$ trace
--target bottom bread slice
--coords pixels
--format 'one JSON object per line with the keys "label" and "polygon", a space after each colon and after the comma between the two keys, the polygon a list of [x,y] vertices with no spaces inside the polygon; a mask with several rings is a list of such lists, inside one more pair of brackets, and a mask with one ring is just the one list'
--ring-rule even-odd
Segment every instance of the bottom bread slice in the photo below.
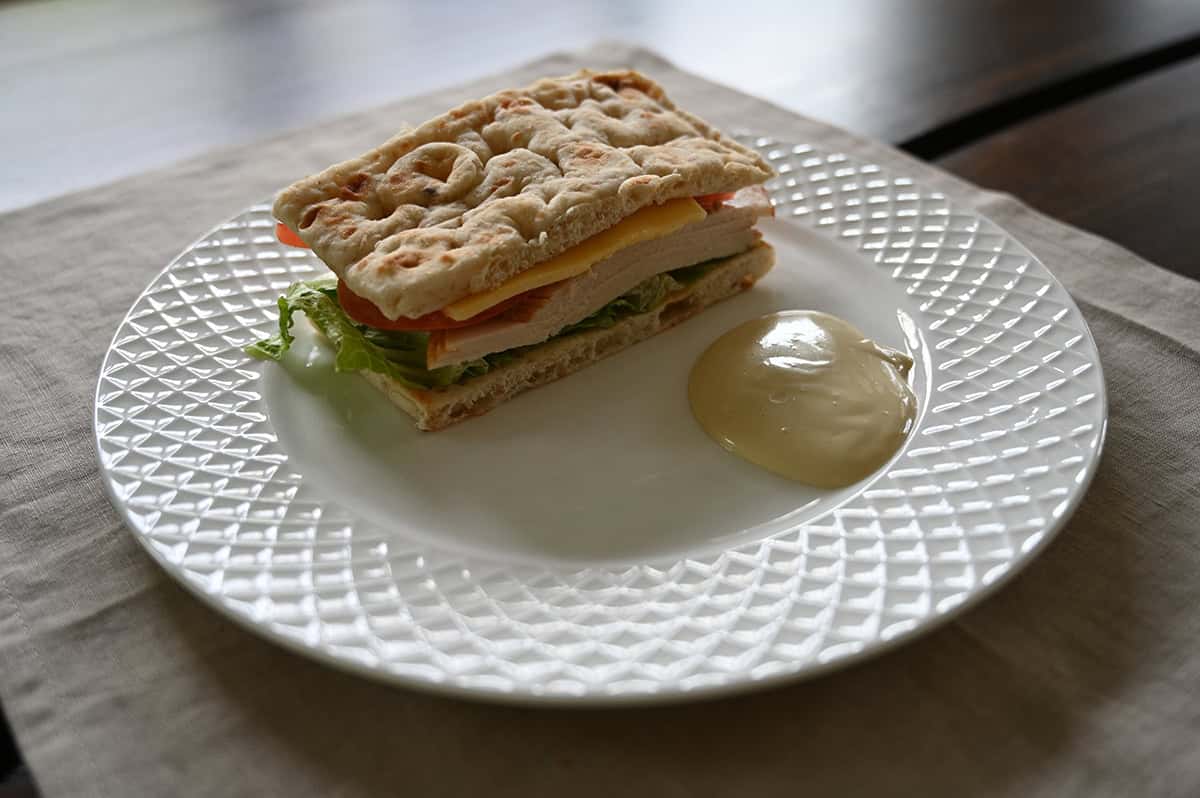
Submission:
{"label": "bottom bread slice", "polygon": [[583,332],[551,340],[524,353],[520,358],[463,383],[436,390],[413,389],[380,373],[365,371],[359,373],[399,407],[412,416],[420,429],[429,431],[441,429],[466,418],[483,414],[520,393],[561,378],[684,321],[711,305],[746,290],[770,270],[774,262],[774,250],[768,243],[760,242],[744,253],[727,258],[695,282],[669,296],[658,308],[623,319],[611,327]]}

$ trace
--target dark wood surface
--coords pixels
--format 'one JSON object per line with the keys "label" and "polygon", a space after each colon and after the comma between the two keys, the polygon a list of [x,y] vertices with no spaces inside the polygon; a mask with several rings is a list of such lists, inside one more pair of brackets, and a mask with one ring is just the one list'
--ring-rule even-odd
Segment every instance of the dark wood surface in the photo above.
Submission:
{"label": "dark wood surface", "polygon": [[[667,0],[369,2],[365,0],[195,0],[185,3],[124,0],[0,2],[0,212],[169,163],[217,147],[246,142],[328,117],[458,82],[556,50],[579,47],[600,38],[631,40],[654,48],[687,69],[839,125],[910,148],[973,181],[1013,193],[1046,212],[1116,241],[1172,270],[1200,278],[1200,258],[1188,238],[1200,199],[1200,6],[1197,0],[848,0],[824,3],[765,0],[674,2]],[[0,785],[0,798],[35,795],[27,776],[19,773]],[[16,761],[0,729],[0,778]]]}
{"label": "dark wood surface", "polygon": [[981,140],[940,160],[938,164],[980,185],[1015,194],[1041,211],[1074,225],[1102,235],[1171,270],[1200,279],[1200,250],[1194,237],[1200,220],[1200,60],[1194,60],[1153,74]]}
{"label": "dark wood surface", "polygon": [[326,118],[458,82],[559,49],[579,47],[600,38],[628,39],[654,48],[686,68],[861,133],[896,142],[909,141],[970,113],[1200,33],[1200,2],[1193,0],[844,0],[814,4],[789,0],[632,0],[469,2],[210,0],[165,3],[154,0],[44,0],[0,5],[0,143],[4,148],[0,211],[135,173],[211,149],[244,142]]}

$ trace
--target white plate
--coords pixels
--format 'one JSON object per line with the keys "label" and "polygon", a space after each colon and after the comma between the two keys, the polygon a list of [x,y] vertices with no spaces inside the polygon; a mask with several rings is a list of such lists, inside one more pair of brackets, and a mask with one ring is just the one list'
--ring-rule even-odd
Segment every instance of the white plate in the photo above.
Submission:
{"label": "white plate", "polygon": [[[326,271],[312,254],[277,244],[268,205],[255,206],[203,237],[174,260],[138,299],[113,339],[97,388],[95,426],[101,467],[115,503],[138,538],[167,571],[220,611],[277,642],[343,667],[400,684],[506,700],[604,703],[670,699],[728,691],[811,674],[875,653],[935,625],[986,594],[1043,547],[1078,503],[1095,469],[1107,414],[1098,353],[1078,309],[1042,264],[1002,229],[907,179],[807,146],[748,138],[779,170],[771,185],[780,218],[763,229],[778,251],[778,265],[755,289],[633,349],[446,431],[423,435],[357,376],[333,374],[328,352],[304,334],[283,368],[247,359],[240,347],[273,330],[278,295],[290,282]],[[688,367],[710,341],[742,320],[783,308],[815,308],[844,316],[878,340],[911,351],[920,412],[915,431],[893,461],[873,478],[840,492],[805,488],[754,468],[713,445],[690,417],[685,390]]]}

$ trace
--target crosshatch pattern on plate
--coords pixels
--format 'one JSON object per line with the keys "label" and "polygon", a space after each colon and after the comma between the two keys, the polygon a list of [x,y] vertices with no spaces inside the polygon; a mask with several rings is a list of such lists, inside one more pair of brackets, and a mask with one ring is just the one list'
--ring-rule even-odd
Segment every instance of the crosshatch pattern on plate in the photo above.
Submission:
{"label": "crosshatch pattern on plate", "polygon": [[198,594],[282,642],[394,682],[513,697],[599,700],[688,694],[814,672],[880,647],[943,617],[1018,567],[1045,538],[1083,488],[1103,433],[1103,388],[1094,346],[1077,309],[1041,264],[1003,230],[911,181],[837,153],[746,135],[779,173],[769,184],[779,217],[809,225],[858,249],[915,299],[934,367],[929,405],[909,447],[879,479],[831,513],[778,534],[702,557],[616,568],[551,568],[463,556],[395,538],[314,493],[277,442],[259,388],[261,365],[243,355],[240,347],[274,329],[277,297],[287,284],[325,271],[310,253],[278,244],[268,204],[256,205],[203,237],[168,266],[137,301],[114,338],[97,386],[96,427],[99,456],[109,487],[135,534],[160,562]]}

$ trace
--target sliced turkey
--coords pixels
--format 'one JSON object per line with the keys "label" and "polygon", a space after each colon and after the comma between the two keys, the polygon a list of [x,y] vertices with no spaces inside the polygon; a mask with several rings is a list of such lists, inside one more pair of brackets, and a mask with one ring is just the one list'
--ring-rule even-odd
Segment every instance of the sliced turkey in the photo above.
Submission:
{"label": "sliced turkey", "polygon": [[714,259],[741,253],[753,245],[758,235],[754,228],[756,219],[773,213],[766,190],[756,186],[738,191],[732,199],[719,203],[705,218],[664,237],[632,245],[597,263],[586,273],[530,292],[519,305],[498,318],[475,325],[431,333],[427,355],[427,366],[431,369],[477,359],[489,354],[543,342],[567,326],[584,319],[654,275]]}

